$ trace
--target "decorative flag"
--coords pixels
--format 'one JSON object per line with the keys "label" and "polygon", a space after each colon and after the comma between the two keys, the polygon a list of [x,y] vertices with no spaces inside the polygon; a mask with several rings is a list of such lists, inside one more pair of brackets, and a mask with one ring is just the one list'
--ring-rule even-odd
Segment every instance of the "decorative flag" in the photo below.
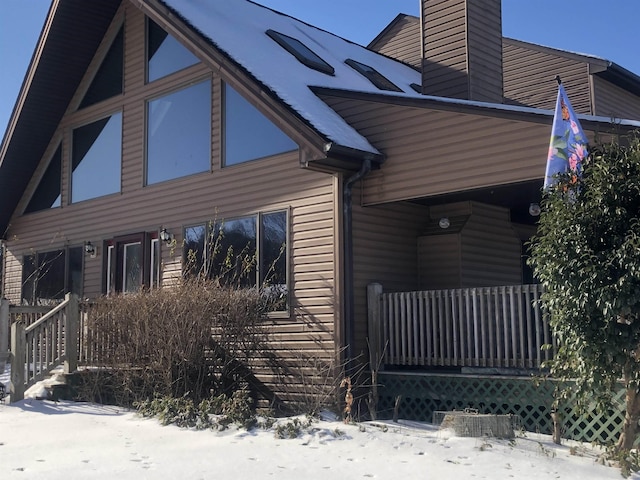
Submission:
{"label": "decorative flag", "polygon": [[574,180],[581,176],[583,168],[583,162],[587,155],[587,138],[582,129],[567,97],[561,82],[559,85],[546,168],[544,187],[545,191],[557,183],[556,174],[570,173]]}

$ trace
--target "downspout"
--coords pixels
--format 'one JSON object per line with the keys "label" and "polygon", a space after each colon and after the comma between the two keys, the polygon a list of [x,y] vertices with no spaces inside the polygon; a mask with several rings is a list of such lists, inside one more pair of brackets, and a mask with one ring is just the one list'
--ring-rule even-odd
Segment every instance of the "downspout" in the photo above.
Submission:
{"label": "downspout", "polygon": [[344,287],[345,291],[344,300],[344,338],[346,349],[346,357],[345,366],[347,371],[351,370],[354,357],[355,322],[354,319],[354,274],[352,221],[352,193],[353,185],[367,175],[371,170],[371,159],[365,159],[362,164],[360,170],[345,181],[343,191],[343,230],[344,252]]}

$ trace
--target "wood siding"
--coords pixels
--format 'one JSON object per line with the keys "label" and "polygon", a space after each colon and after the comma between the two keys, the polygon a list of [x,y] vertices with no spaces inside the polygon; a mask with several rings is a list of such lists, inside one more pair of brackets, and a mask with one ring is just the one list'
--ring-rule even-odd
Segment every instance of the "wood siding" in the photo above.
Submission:
{"label": "wood siding", "polygon": [[420,37],[420,19],[416,17],[405,15],[400,15],[395,23],[393,23],[385,34],[369,45],[370,49],[409,64],[417,69],[421,69],[422,55],[422,49]]}
{"label": "wood siding", "polygon": [[461,288],[510,285],[520,284],[522,280],[521,263],[521,241],[511,226],[508,209],[475,202],[471,202],[471,214],[461,233]]}
{"label": "wood siding", "polygon": [[[356,345],[354,351],[356,355],[367,351],[367,316],[366,291],[369,283],[376,282],[381,283],[387,291],[399,291],[414,290],[418,288],[418,270],[417,239],[428,219],[428,211],[426,207],[406,203],[369,207],[363,207],[354,200],[353,212],[354,252],[354,300]],[[354,199],[358,198],[360,194],[359,189],[354,189]]]}
{"label": "wood siding", "polygon": [[440,229],[432,230],[430,235],[421,236],[418,240],[418,250],[420,270],[420,288],[427,290],[510,285],[518,284],[522,282],[521,261],[521,240],[510,221],[508,209],[477,202],[459,202],[430,208],[430,219],[436,223],[441,216],[451,218],[467,215],[459,231],[448,232]]}
{"label": "wood siding", "polygon": [[482,187],[542,178],[544,174],[544,160],[547,155],[551,118],[545,123],[538,124],[510,119],[393,105],[389,104],[329,97],[322,97],[388,158],[381,169],[373,172],[364,179],[363,205],[367,205],[412,199]]}
{"label": "wood siding", "polygon": [[[99,248],[96,258],[84,257],[84,297],[101,295],[103,287],[103,241],[121,235],[143,232],[157,232],[162,225],[175,235],[178,247],[173,249],[161,244],[162,275],[164,284],[169,284],[181,274],[181,248],[183,227],[219,219],[238,217],[277,210],[287,210],[289,214],[289,266],[291,302],[291,317],[270,319],[269,324],[274,353],[292,365],[308,354],[319,363],[328,364],[335,358],[336,286],[336,257],[338,176],[301,169],[299,153],[291,152],[226,168],[220,166],[221,144],[221,79],[202,63],[145,85],[144,16],[131,2],[124,2],[119,19],[115,21],[61,123],[12,220],[8,235],[4,292],[12,302],[20,302],[22,259],[25,254],[82,244],[89,240]],[[212,160],[211,171],[144,187],[145,129],[146,100],[207,78],[212,82]],[[71,129],[115,111],[123,111],[123,123],[121,192],[73,204],[69,203],[69,163],[71,155]],[[125,18],[125,65],[124,94],[78,111],[75,110],[115,32]],[[20,215],[33,193],[52,153],[62,139],[63,156],[62,207],[24,215]],[[259,372],[259,379],[269,388],[282,392],[283,377],[267,369]]]}
{"label": "wood siding", "polygon": [[503,42],[503,56],[504,90],[505,103],[513,105],[526,106],[551,110],[555,108],[558,87],[555,80],[556,74],[560,76],[574,111],[579,114],[592,114],[591,101],[591,93],[588,70],[588,66],[585,62],[552,53],[551,49],[538,50],[530,48],[525,43],[505,38]]}
{"label": "wood siding", "polygon": [[614,119],[627,119],[640,120],[640,97],[637,96],[594,75],[593,77],[594,99],[595,103],[594,108],[596,115],[607,117]]}
{"label": "wood siding", "polygon": [[486,0],[471,2],[467,0],[422,0],[423,34],[423,90],[424,94],[498,103],[502,102],[501,6],[498,0]]}

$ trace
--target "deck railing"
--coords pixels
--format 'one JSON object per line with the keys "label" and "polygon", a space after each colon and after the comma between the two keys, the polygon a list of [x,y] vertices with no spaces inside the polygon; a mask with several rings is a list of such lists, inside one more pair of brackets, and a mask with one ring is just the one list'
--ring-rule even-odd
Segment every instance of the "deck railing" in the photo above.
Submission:
{"label": "deck railing", "polygon": [[[382,293],[382,285],[372,283],[368,290],[370,343],[374,352],[372,360],[388,365],[403,366],[507,367],[528,368],[539,368],[543,361],[551,359],[555,345],[546,317],[541,310],[539,301],[542,290],[541,285],[525,285],[393,293]],[[553,345],[552,349],[542,349],[545,344]]]}
{"label": "deck railing", "polygon": [[63,365],[65,373],[76,371],[78,355],[77,351],[78,341],[78,300],[76,295],[67,294],[64,301],[53,308],[47,306],[47,312],[43,313],[43,307],[9,307],[9,316],[12,320],[11,327],[11,401],[14,402],[22,399],[27,388],[43,378],[57,366]]}

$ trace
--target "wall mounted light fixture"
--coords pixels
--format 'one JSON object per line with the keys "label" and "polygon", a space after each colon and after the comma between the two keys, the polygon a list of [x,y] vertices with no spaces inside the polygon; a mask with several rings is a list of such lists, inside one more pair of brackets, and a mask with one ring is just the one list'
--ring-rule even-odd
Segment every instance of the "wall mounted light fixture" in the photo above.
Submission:
{"label": "wall mounted light fixture", "polygon": [[86,254],[90,256],[91,258],[95,258],[97,253],[97,251],[96,247],[92,245],[93,244],[89,241],[88,240],[85,244],[84,249]]}
{"label": "wall mounted light fixture", "polygon": [[443,229],[447,229],[450,225],[450,221],[449,221],[448,217],[441,217],[438,223],[439,227]]}
{"label": "wall mounted light fixture", "polygon": [[169,244],[173,241],[174,237],[173,234],[163,227],[159,232],[159,236],[160,240],[167,244]]}
{"label": "wall mounted light fixture", "polygon": [[539,216],[541,212],[541,208],[539,204],[537,203],[531,203],[529,207],[528,211],[531,216],[535,216],[535,217]]}

